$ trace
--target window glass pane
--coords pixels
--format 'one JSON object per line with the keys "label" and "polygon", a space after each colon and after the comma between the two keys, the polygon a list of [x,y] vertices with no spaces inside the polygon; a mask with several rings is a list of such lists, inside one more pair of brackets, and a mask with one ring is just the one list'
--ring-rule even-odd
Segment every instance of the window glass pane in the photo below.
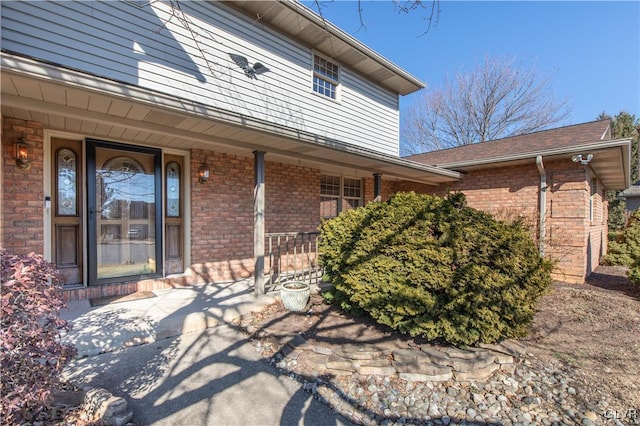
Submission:
{"label": "window glass pane", "polygon": [[336,100],[337,86],[339,82],[339,66],[323,58],[314,55],[314,66],[313,87],[313,91]]}
{"label": "window glass pane", "polygon": [[166,214],[169,217],[180,217],[180,166],[175,162],[171,162],[167,164],[166,175],[167,207]]}
{"label": "window glass pane", "polygon": [[75,153],[68,149],[62,149],[58,152],[57,159],[57,216],[77,216],[77,159]]}
{"label": "window glass pane", "polygon": [[340,177],[333,176],[329,176],[323,175],[325,176],[321,176],[321,195],[326,196],[333,196],[340,197]]}
{"label": "window glass pane", "polygon": [[344,199],[343,204],[343,211],[347,211],[361,206],[361,199]]}
{"label": "window glass pane", "polygon": [[314,55],[314,71],[317,73],[337,82],[338,80],[338,75],[339,66],[323,58]]}
{"label": "window glass pane", "polygon": [[157,272],[156,259],[155,209],[156,191],[155,166],[155,154],[123,152],[106,148],[96,148],[96,204],[98,212],[96,221],[97,237],[97,255],[96,266],[98,279],[149,274]]}
{"label": "window glass pane", "polygon": [[336,97],[336,85],[332,83],[317,76],[314,76],[313,88],[314,92],[324,95],[333,99],[337,98]]}
{"label": "window glass pane", "polygon": [[320,201],[321,217],[324,218],[329,218],[337,216],[338,212],[338,199],[330,197],[321,197]]}
{"label": "window glass pane", "polygon": [[361,183],[359,179],[355,179],[344,178],[344,196],[348,197],[361,198]]}

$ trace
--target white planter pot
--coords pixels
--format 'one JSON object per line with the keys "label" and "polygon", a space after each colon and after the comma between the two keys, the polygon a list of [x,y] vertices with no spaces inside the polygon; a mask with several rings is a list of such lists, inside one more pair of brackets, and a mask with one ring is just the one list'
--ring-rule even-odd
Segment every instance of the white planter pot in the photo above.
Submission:
{"label": "white planter pot", "polygon": [[281,283],[280,296],[285,308],[291,311],[302,311],[306,306],[310,297],[310,288],[308,284],[300,281],[290,281]]}

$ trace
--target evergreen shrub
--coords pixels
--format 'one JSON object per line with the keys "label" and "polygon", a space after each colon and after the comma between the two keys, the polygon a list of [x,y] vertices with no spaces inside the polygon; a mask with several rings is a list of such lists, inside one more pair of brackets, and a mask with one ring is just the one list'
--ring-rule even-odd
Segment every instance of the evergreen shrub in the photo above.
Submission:
{"label": "evergreen shrub", "polygon": [[607,254],[604,258],[604,263],[611,265],[619,265],[633,268],[640,254],[640,209],[637,209],[630,217],[624,230],[617,234],[615,239],[609,241]]}
{"label": "evergreen shrub", "polygon": [[357,314],[366,313],[380,323],[414,337],[420,336],[430,340],[441,339],[458,346],[495,342],[504,338],[523,336],[535,313],[535,302],[546,290],[550,282],[551,263],[541,258],[528,230],[520,221],[509,223],[497,221],[489,214],[467,207],[462,193],[449,194],[446,198],[410,193],[398,193],[383,203],[371,203],[364,207],[345,212],[321,225],[320,252],[327,279],[335,285],[329,298],[346,310]]}
{"label": "evergreen shrub", "polygon": [[628,276],[631,282],[635,284],[640,285],[640,254],[636,259],[635,263],[631,267],[628,272]]}
{"label": "evergreen shrub", "polygon": [[37,424],[39,416],[51,403],[50,394],[60,386],[59,374],[76,353],[75,347],[60,344],[60,332],[69,328],[67,322],[59,318],[59,311],[65,306],[58,282],[58,273],[51,264],[45,261],[41,255],[32,254],[26,255],[13,254],[3,249],[0,252],[1,258],[0,353],[0,416],[2,424]]}

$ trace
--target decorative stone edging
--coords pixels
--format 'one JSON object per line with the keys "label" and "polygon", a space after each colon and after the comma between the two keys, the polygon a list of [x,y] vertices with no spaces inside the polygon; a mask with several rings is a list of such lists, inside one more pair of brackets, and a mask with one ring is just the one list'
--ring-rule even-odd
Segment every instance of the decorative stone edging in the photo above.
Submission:
{"label": "decorative stone edging", "polygon": [[82,418],[92,424],[98,424],[110,426],[123,426],[130,422],[133,418],[133,414],[124,398],[120,397],[116,397],[107,390],[102,388],[95,388],[87,387],[80,391],[64,391],[54,395],[55,404],[63,406],[79,406]]}
{"label": "decorative stone edging", "polygon": [[133,413],[128,407],[126,400],[124,398],[115,396],[105,389],[99,388],[87,389],[83,402],[83,408],[86,412],[94,414],[94,419],[103,424],[113,426],[121,426],[130,422],[133,417]]}
{"label": "decorative stone edging", "polygon": [[422,381],[439,382],[453,379],[460,382],[488,380],[495,372],[513,373],[515,369],[515,357],[524,354],[525,348],[520,343],[513,341],[506,341],[496,345],[485,345],[481,347],[464,350],[448,347],[435,347],[427,344],[415,349],[410,348],[404,349],[382,350],[371,344],[352,344],[342,345],[334,349],[306,341],[303,337],[298,335],[286,342],[280,349],[283,357],[281,362],[285,365],[290,360],[302,360],[320,374],[329,373],[337,375],[357,373],[363,375],[396,376],[408,382]]}
{"label": "decorative stone edging", "polygon": [[[505,341],[498,345],[483,345],[463,351],[457,349],[432,346],[384,350],[370,361],[383,367],[392,366],[396,372],[392,375],[366,374],[372,370],[363,367],[365,353],[369,356],[380,348],[364,343],[354,352],[348,352],[349,345],[341,346],[337,349],[306,341],[303,336],[276,336],[254,329],[251,334],[258,352],[269,356],[271,363],[290,378],[301,383],[302,389],[352,422],[368,426],[389,426],[406,424],[425,425],[443,425],[458,424],[475,425],[498,424],[507,426],[577,424],[584,426],[594,426],[607,419],[608,401],[603,397],[598,402],[584,400],[578,383],[555,360],[543,361],[534,357],[525,346],[516,341]],[[403,379],[397,369],[392,363],[402,360],[405,354],[410,361],[437,358],[437,363],[428,362],[451,372],[451,379],[440,381],[410,381]],[[462,380],[464,372],[455,370],[451,363],[460,369],[471,365],[460,360],[480,361],[474,366],[480,368],[497,369],[485,380]],[[329,357],[340,362],[357,372],[327,368]],[[492,364],[486,357],[494,357]],[[624,425],[614,419],[616,425]],[[385,369],[377,372],[390,372]]]}

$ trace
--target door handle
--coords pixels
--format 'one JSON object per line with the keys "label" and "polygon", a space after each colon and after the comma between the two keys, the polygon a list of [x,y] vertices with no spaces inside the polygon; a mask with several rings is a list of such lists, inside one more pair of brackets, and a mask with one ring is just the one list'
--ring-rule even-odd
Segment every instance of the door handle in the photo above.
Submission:
{"label": "door handle", "polygon": [[89,218],[92,219],[93,219],[95,213],[102,213],[102,210],[98,210],[90,208],[89,211]]}

